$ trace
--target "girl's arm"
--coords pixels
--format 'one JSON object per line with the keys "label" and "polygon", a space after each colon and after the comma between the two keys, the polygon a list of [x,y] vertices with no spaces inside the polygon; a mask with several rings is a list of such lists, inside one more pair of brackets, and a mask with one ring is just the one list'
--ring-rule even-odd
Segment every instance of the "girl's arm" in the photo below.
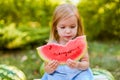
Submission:
{"label": "girl's arm", "polygon": [[87,52],[84,57],[80,60],[81,61],[76,63],[77,66],[75,66],[79,69],[84,70],[88,68],[89,66],[89,56]]}

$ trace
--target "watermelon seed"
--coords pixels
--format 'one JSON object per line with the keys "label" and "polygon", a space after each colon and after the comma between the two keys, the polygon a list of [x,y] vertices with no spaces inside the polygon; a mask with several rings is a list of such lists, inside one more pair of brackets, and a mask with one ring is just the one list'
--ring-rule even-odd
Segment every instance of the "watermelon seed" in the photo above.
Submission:
{"label": "watermelon seed", "polygon": [[67,56],[67,53],[64,55]]}
{"label": "watermelon seed", "polygon": [[52,46],[50,44],[49,49],[50,51],[52,47]]}
{"label": "watermelon seed", "polygon": [[68,51],[68,53],[71,53],[71,51]]}

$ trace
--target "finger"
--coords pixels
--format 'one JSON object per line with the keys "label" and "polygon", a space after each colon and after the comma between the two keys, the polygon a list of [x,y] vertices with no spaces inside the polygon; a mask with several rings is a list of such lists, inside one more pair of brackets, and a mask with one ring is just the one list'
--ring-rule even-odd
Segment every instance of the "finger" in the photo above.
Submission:
{"label": "finger", "polygon": [[58,63],[56,60],[54,60],[50,62],[49,67],[52,68],[56,68],[56,67]]}
{"label": "finger", "polygon": [[58,61],[55,61],[52,66],[52,68],[56,69],[59,64]]}
{"label": "finger", "polygon": [[50,61],[48,65],[51,66],[54,62],[54,60]]}
{"label": "finger", "polygon": [[70,59],[69,60],[68,59],[66,63],[69,67],[74,68],[75,68],[76,62]]}

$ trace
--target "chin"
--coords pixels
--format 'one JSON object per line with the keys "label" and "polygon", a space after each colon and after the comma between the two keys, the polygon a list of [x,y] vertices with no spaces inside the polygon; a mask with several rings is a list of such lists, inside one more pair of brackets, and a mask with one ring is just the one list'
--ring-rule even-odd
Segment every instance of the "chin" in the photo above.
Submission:
{"label": "chin", "polygon": [[65,38],[67,39],[63,39],[67,42],[70,40],[72,40],[72,38]]}

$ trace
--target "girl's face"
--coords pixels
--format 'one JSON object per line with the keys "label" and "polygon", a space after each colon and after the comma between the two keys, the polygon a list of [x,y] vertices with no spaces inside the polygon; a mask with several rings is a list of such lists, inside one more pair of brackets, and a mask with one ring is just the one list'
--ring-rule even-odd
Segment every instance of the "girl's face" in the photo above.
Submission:
{"label": "girl's face", "polygon": [[62,19],[58,22],[57,26],[57,30],[59,37],[59,42],[61,42],[65,43],[72,39],[76,36],[77,32],[78,25],[77,24],[77,18],[74,16],[70,16],[72,17]]}

